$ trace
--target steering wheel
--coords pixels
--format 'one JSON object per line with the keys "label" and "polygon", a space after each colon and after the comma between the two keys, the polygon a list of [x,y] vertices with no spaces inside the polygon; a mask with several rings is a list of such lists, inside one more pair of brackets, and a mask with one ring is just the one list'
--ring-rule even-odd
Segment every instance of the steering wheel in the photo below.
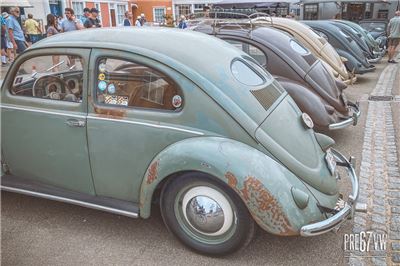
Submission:
{"label": "steering wheel", "polygon": [[[47,75],[48,76],[43,76],[37,79],[34,83],[32,89],[32,95],[35,97],[39,97],[43,98],[47,97],[52,98],[54,98],[50,96],[53,95],[57,94],[60,99],[61,99],[60,95],[65,95],[66,93],[70,93],[64,80],[59,77],[55,76]],[[49,84],[56,84],[55,89],[55,90],[50,91]]]}

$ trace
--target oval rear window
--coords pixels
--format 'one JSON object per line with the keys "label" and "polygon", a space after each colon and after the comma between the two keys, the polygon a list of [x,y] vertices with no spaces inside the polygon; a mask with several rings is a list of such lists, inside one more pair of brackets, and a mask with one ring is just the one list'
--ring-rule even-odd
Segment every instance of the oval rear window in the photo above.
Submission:
{"label": "oval rear window", "polygon": [[234,77],[240,82],[246,85],[251,86],[256,86],[261,85],[264,83],[264,79],[256,72],[246,64],[243,62],[239,60],[235,60],[232,64],[231,66],[231,70]]}
{"label": "oval rear window", "polygon": [[296,41],[292,39],[290,42],[290,44],[293,50],[294,50],[298,53],[302,55],[306,55],[309,54],[309,51],[297,42]]}

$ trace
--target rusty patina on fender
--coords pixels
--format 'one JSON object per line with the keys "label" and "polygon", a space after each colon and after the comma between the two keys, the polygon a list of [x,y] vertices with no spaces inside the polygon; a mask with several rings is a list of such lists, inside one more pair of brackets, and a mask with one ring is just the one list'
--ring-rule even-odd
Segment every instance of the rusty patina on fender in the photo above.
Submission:
{"label": "rusty patina on fender", "polygon": [[[192,171],[205,173],[225,183],[237,193],[248,208],[252,216],[261,228],[273,234],[282,235],[298,235],[302,226],[316,220],[322,220],[323,218],[313,194],[318,192],[311,193],[308,188],[294,175],[286,168],[262,152],[252,147],[234,140],[218,137],[195,137],[178,142],[168,147],[154,158],[143,177],[140,196],[140,216],[147,219],[150,215],[152,198],[154,192],[160,183],[166,178],[173,178],[181,172]],[[311,196],[308,206],[301,210],[296,206],[290,191],[293,186],[300,189]],[[325,196],[328,205],[335,202],[336,196],[329,197]],[[242,167],[244,158],[248,167]]]}
{"label": "rusty patina on fender", "polygon": [[[246,177],[243,184],[239,185],[237,179],[233,173],[227,172],[224,177],[228,180],[228,185],[237,192],[246,204],[252,216],[263,229],[267,231],[278,231],[282,235],[290,236],[291,235],[298,235],[298,232],[291,226],[288,218],[282,210],[282,207],[279,202],[268,190],[261,181],[254,177],[250,176]],[[262,221],[265,220],[270,220],[271,224],[267,226]]]}

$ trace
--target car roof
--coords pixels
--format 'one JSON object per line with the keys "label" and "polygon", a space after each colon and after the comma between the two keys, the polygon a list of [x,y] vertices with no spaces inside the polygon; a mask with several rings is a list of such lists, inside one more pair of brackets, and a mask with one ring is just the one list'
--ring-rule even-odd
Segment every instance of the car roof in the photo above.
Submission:
{"label": "car roof", "polygon": [[233,80],[225,80],[222,82],[216,75],[217,70],[227,75],[231,73],[230,66],[233,59],[239,57],[246,56],[246,54],[233,46],[217,38],[202,33],[179,29],[174,29],[159,27],[145,27],[141,28],[129,27],[121,27],[117,28],[88,29],[58,34],[52,36],[44,39],[34,44],[30,49],[34,50],[39,49],[47,49],[51,47],[73,48],[96,48],[112,50],[118,50],[135,53],[163,63],[177,70],[192,79],[197,75],[197,78],[205,78],[216,84],[220,87],[222,83],[238,87],[241,85]]}

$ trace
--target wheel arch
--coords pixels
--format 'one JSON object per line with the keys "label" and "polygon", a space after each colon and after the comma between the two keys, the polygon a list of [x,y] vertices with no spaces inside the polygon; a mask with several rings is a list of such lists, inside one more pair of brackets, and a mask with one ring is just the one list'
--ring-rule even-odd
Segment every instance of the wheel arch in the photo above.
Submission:
{"label": "wheel arch", "polygon": [[[150,164],[143,179],[140,192],[140,216],[147,219],[150,215],[153,196],[170,180],[181,173],[190,171],[201,172],[209,175],[224,183],[238,194],[248,209],[251,215],[260,227],[271,233],[281,235],[298,235],[301,226],[313,220],[321,219],[321,214],[316,205],[316,201],[310,192],[310,200],[314,205],[303,210],[298,209],[291,195],[291,187],[301,188],[304,192],[309,192],[302,182],[284,167],[270,157],[254,148],[233,140],[217,137],[199,137],[183,140],[168,147],[157,155]],[[247,159],[244,164],[243,158]]]}

